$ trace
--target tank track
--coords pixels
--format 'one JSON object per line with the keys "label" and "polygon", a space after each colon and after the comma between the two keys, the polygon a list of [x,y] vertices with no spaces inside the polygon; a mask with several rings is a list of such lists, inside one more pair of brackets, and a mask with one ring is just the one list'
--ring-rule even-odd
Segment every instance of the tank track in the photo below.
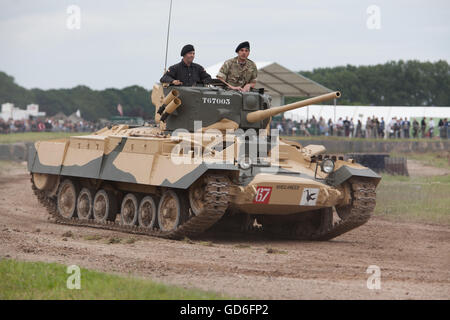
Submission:
{"label": "tank track", "polygon": [[318,231],[311,236],[308,240],[318,240],[322,241],[329,240],[343,234],[364,224],[370,219],[371,215],[375,208],[376,204],[376,186],[372,181],[368,180],[354,178],[350,181],[352,192],[352,203],[348,209],[348,212],[344,215],[340,215],[338,210],[338,215],[340,216],[341,220],[335,223],[331,220],[328,226],[321,226]]}
{"label": "tank track", "polygon": [[169,239],[182,239],[186,237],[194,237],[204,232],[218,221],[224,214],[228,206],[230,198],[229,187],[230,189],[230,183],[227,177],[220,175],[210,174],[205,177],[206,181],[206,188],[204,206],[204,210],[196,215],[191,215],[189,219],[173,231],[163,231],[156,229],[150,229],[138,226],[125,226],[115,221],[110,221],[102,223],[93,219],[85,220],[80,220],[77,218],[65,218],[60,215],[57,210],[56,196],[48,196],[46,192],[41,190],[37,189],[31,176],[32,188],[38,200],[47,210],[56,223],[60,224],[78,226],[85,226],[110,230],[134,234],[146,235]]}
{"label": "tank track", "polygon": [[326,208],[321,212],[316,214],[321,214],[321,221],[320,226],[313,231],[304,233],[303,222],[293,222],[286,224],[281,228],[271,230],[268,232],[280,237],[298,240],[325,241],[329,240],[348,232],[364,224],[370,219],[371,215],[375,208],[376,202],[376,186],[372,181],[361,178],[353,178],[350,182],[351,187],[352,201],[351,205],[337,209],[340,220],[333,222],[333,217],[331,208]]}

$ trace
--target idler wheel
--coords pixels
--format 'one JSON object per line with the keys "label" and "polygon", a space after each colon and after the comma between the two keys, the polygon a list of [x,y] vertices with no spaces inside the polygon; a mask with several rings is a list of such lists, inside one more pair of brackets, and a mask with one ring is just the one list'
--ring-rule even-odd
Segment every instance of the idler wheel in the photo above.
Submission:
{"label": "idler wheel", "polygon": [[187,201],[186,197],[179,192],[172,190],[166,190],[163,194],[159,203],[158,210],[158,218],[159,226],[162,231],[171,231],[175,230],[184,222],[184,218],[187,212]]}
{"label": "idler wheel", "polygon": [[33,173],[33,182],[37,189],[42,190],[49,191],[53,191],[53,194],[57,191],[58,183],[59,176],[55,175],[46,174],[38,173]]}
{"label": "idler wheel", "polygon": [[100,222],[115,221],[116,216],[118,209],[117,200],[113,192],[109,190],[101,189],[96,194],[94,200],[93,211],[94,219]]}
{"label": "idler wheel", "polygon": [[198,215],[199,214],[203,211],[204,207],[204,199],[206,188],[206,184],[204,179],[200,179],[194,183],[189,189],[189,201],[191,209],[194,215]]}
{"label": "idler wheel", "polygon": [[155,226],[157,218],[157,207],[154,198],[151,196],[145,196],[141,201],[141,202],[138,209],[138,219],[139,225],[145,228],[151,229]]}
{"label": "idler wheel", "polygon": [[77,198],[79,192],[79,188],[76,183],[66,178],[60,185],[57,194],[57,209],[59,214],[63,217],[69,219],[76,216]]}
{"label": "idler wheel", "polygon": [[78,196],[77,203],[77,214],[79,219],[81,220],[85,220],[92,219],[93,217],[93,194],[90,189],[86,188],[83,188],[80,192]]}
{"label": "idler wheel", "polygon": [[130,193],[129,193],[123,198],[121,206],[121,223],[122,225],[133,226],[137,224],[138,222],[138,216],[139,202],[137,198],[134,194]]}

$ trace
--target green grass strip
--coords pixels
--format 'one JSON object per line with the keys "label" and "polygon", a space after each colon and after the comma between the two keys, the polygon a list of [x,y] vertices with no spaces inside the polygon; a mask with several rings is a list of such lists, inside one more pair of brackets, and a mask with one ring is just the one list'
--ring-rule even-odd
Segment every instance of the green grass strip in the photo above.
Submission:
{"label": "green grass strip", "polygon": [[450,175],[427,177],[416,177],[414,178],[402,176],[383,175],[380,185],[377,188],[377,204],[375,210],[376,215],[399,221],[412,221],[434,223],[450,225],[450,215],[449,211],[450,205]]}
{"label": "green grass strip", "polygon": [[72,274],[67,274],[67,266],[54,263],[32,262],[23,262],[10,259],[0,259],[0,300],[13,299],[58,299],[63,300],[72,299],[143,299],[158,300],[163,299],[168,300],[217,299],[230,299],[219,294],[195,289],[187,289],[156,283],[150,280],[135,278],[128,276],[121,276],[104,273],[81,268],[80,273],[81,289],[67,289],[67,280]]}
{"label": "green grass strip", "polygon": [[0,144],[5,144],[21,142],[33,142],[41,140],[57,139],[66,138],[74,136],[86,135],[90,133],[84,132],[26,132],[23,133],[0,134]]}

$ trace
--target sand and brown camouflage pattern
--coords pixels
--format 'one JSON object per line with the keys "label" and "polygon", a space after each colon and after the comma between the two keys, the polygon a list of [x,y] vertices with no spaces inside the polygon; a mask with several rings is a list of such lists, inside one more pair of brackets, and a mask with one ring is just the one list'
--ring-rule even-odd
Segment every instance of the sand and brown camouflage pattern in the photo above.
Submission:
{"label": "sand and brown camouflage pattern", "polygon": [[[265,142],[267,154],[258,149],[256,157],[248,168],[240,162],[254,141],[242,139],[242,130],[255,130],[267,135],[270,121],[270,97],[262,92],[241,93],[214,88],[165,88],[156,85],[152,94],[152,100],[162,114],[159,126],[130,127],[126,124],[104,128],[92,134],[61,139],[35,142],[29,153],[28,168],[32,175],[33,188],[38,198],[60,223],[92,226],[174,238],[201,233],[225,216],[247,215],[263,221],[263,227],[276,233],[287,228],[298,239],[305,237],[302,219],[315,212],[310,220],[320,217],[320,224],[305,238],[320,240],[329,239],[359,226],[368,220],[375,204],[375,189],[381,178],[375,172],[350,160],[344,161],[343,155],[327,155],[324,147],[320,145],[303,146],[299,143],[270,136]],[[76,205],[71,199],[82,187],[96,195],[101,191],[119,199],[128,192],[140,199],[149,195],[158,200],[173,191],[183,204],[180,208],[186,213],[179,217],[178,227],[170,231],[155,231],[139,225],[121,225],[111,220],[108,224],[95,220],[78,221],[76,215],[63,216],[58,213],[58,205],[67,205],[69,214]],[[332,158],[335,167],[331,173],[321,171],[321,162]],[[333,206],[341,219],[339,225],[329,224],[330,210]],[[275,109],[276,113],[306,105],[304,101]],[[338,95],[333,93],[309,100],[316,102]],[[69,189],[63,196],[60,186],[65,184]],[[203,121],[200,127],[192,123],[195,119]],[[176,109],[169,105],[178,98]]]}
{"label": "sand and brown camouflage pattern", "polygon": [[[352,176],[369,177],[377,181],[381,178],[372,171],[352,161],[337,160],[334,174],[336,181],[326,180],[327,176],[319,168],[316,172],[317,163],[310,161],[314,157],[325,152],[323,146],[311,145],[304,147],[295,142],[281,140],[279,146],[279,159],[275,171],[271,168],[254,166],[248,170],[241,170],[236,163],[237,159],[227,156],[236,154],[236,143],[229,143],[229,147],[217,152],[210,159],[205,153],[198,163],[176,164],[171,158],[171,151],[180,143],[181,138],[173,139],[170,135],[158,136],[153,128],[132,128],[122,125],[90,135],[73,137],[66,139],[36,142],[30,151],[28,166],[29,172],[36,173],[123,183],[120,187],[135,190],[147,190],[147,186],[187,189],[207,171],[223,171],[234,180],[234,196],[232,202],[242,211],[251,214],[288,214],[322,207],[346,204],[349,199],[343,183]],[[305,189],[318,190],[314,205],[301,205],[302,196]],[[269,188],[270,192],[261,204],[255,200],[259,188]],[[196,139],[193,134],[182,139]],[[203,132],[203,141],[210,141],[207,137]],[[221,158],[225,163],[215,163]],[[204,143],[203,148],[208,144]]]}

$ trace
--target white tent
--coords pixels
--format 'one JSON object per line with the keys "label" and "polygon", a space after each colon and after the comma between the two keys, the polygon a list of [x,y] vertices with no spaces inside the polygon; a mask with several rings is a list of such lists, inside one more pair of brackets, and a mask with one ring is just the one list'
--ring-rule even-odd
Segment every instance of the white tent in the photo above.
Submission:
{"label": "white tent", "polygon": [[446,118],[450,119],[450,107],[434,107],[412,106],[355,106],[337,105],[336,107],[332,105],[312,105],[310,106],[286,112],[284,115],[285,118],[292,119],[297,121],[304,120],[313,116],[318,120],[321,116],[326,120],[331,118],[333,121],[338,120],[341,116],[344,120],[347,116],[349,119],[353,118],[355,122],[359,119],[364,122],[370,117],[374,116],[379,118],[383,117],[385,121],[394,118],[392,117],[413,119],[416,118],[420,119],[424,117],[429,118]]}

